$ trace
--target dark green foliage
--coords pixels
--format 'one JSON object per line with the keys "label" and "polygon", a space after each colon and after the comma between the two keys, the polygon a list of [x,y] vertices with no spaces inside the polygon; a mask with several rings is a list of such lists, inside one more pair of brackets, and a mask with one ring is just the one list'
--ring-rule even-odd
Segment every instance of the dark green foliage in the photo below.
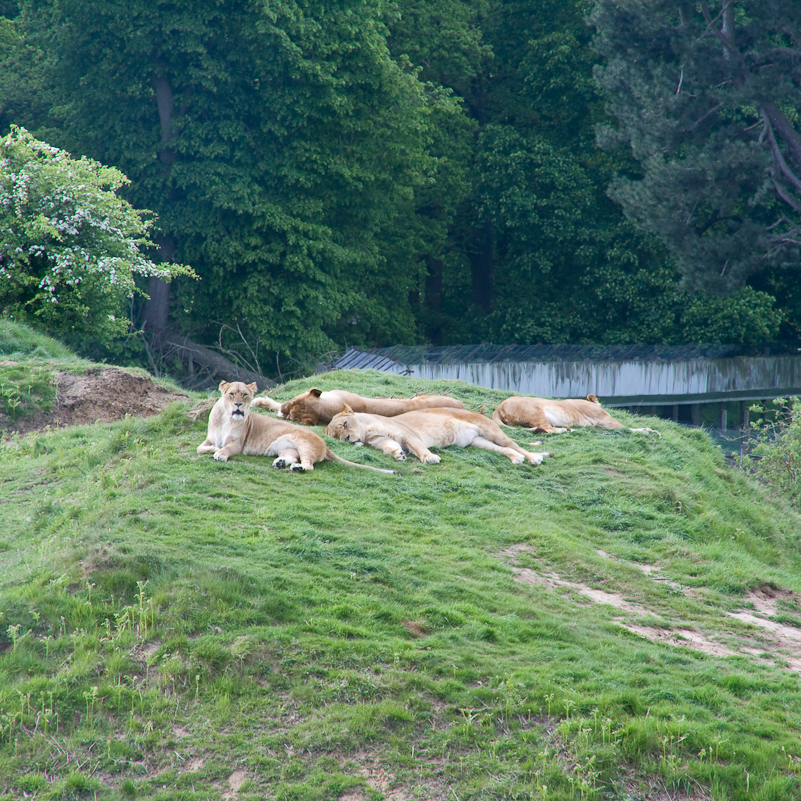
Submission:
{"label": "dark green foliage", "polygon": [[797,56],[801,33],[801,7],[791,0],[722,0],[693,3],[592,0],[592,21],[597,31],[596,46],[606,61],[595,70],[617,124],[602,130],[602,139],[609,147],[626,145],[637,161],[637,168],[617,179],[612,193],[631,219],[658,236],[669,250],[689,287],[703,287],[717,294],[742,286],[754,274],[771,266],[798,269],[801,202],[801,135],[796,113],[801,101],[801,73]]}
{"label": "dark green foliage", "polygon": [[[23,124],[44,141],[116,166],[132,180],[127,198],[158,215],[157,260],[190,263],[202,280],[173,282],[164,315],[194,339],[238,352],[265,373],[305,368],[342,346],[427,342],[757,342],[801,331],[794,180],[801,172],[798,122],[797,7],[788,0],[732,2],[735,52],[723,57],[721,0],[690,7],[663,2],[447,0],[350,0],[334,5],[293,1],[176,4],[21,0],[0,5],[0,111],[0,127]],[[97,357],[146,361],[145,339],[140,335],[109,345],[84,336],[81,351]],[[137,299],[129,312],[137,328],[153,329],[158,305]],[[605,127],[606,151],[596,145],[597,126]]]}
{"label": "dark green foliage", "polygon": [[330,347],[328,328],[352,339],[391,342],[408,336],[415,326],[408,298],[421,287],[413,189],[429,181],[438,160],[425,152],[434,120],[448,113],[450,101],[439,92],[429,92],[388,57],[379,4],[354,0],[334,9],[285,2],[268,9],[253,3],[202,4],[180,9],[165,3],[126,7],[77,1],[23,8],[31,44],[49,42],[45,67],[48,90],[57,103],[49,116],[34,120],[40,126],[58,125],[57,141],[118,165],[136,180],[132,199],[159,214],[161,257],[191,262],[203,280],[197,285],[182,285],[173,294],[175,318],[200,335],[215,337],[223,323],[241,326],[250,343],[296,356]]}

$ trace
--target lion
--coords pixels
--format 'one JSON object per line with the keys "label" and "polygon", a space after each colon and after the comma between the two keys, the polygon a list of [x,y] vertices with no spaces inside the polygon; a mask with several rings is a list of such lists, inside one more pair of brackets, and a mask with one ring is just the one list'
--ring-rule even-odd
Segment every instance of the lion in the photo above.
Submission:
{"label": "lion", "polygon": [[495,423],[479,413],[450,408],[434,408],[408,412],[392,417],[355,412],[346,404],[344,410],[335,416],[324,431],[330,436],[356,444],[366,444],[378,449],[400,461],[405,460],[407,452],[412,451],[424,464],[438,464],[441,458],[430,451],[428,447],[473,446],[504,454],[514,465],[527,461],[537,466],[552,453],[537,453],[526,451],[505,434]]}
{"label": "lion", "polygon": [[464,405],[456,399],[439,395],[421,395],[408,399],[368,398],[343,390],[323,391],[317,388],[313,388],[280,405],[280,409],[275,408],[279,405],[272,398],[256,398],[253,404],[278,412],[280,417],[309,425],[322,425],[330,423],[334,416],[343,410],[346,404],[354,411],[381,415],[387,417],[392,417],[400,414],[425,408],[446,408],[464,409]]}
{"label": "lion", "polygon": [[214,460],[225,461],[238,454],[261,456],[275,456],[273,466],[279,469],[288,467],[293,471],[312,471],[316,463],[326,460],[383,473],[396,474],[396,471],[358,464],[342,458],[331,451],[323,439],[313,432],[290,423],[260,414],[252,414],[250,409],[257,387],[257,383],[230,382],[222,381],[219,386],[221,396],[210,411],[207,438],[197,449],[198,455],[213,453]]}
{"label": "lion", "polygon": [[[596,396],[591,394],[585,399],[574,399],[556,400],[541,398],[516,396],[507,398],[494,411],[492,419],[495,423],[511,426],[522,426],[534,432],[551,433],[564,433],[575,427],[595,427],[609,430],[627,428],[601,407]],[[629,428],[631,432],[654,433],[661,437],[658,432],[650,428]]]}

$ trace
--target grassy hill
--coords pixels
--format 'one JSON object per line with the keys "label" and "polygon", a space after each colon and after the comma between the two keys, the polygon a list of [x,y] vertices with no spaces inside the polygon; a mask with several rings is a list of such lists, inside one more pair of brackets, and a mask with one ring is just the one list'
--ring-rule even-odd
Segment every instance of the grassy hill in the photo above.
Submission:
{"label": "grassy hill", "polygon": [[[400,464],[401,476],[381,475],[326,462],[307,475],[275,471],[269,459],[239,457],[224,465],[194,453],[206,430],[187,413],[190,404],[174,403],[158,416],[4,436],[0,445],[0,779],[0,796],[47,799],[342,799],[349,801],[428,799],[759,799],[801,798],[801,638],[799,517],[730,467],[705,433],[618,412],[621,421],[658,427],[663,437],[583,429],[545,439],[555,456],[536,469],[479,449],[446,449],[440,465]],[[490,411],[507,395],[457,382],[429,382],[370,372],[345,371],[287,383],[270,393],[282,401],[314,385],[378,395],[449,391],[471,408]],[[29,358],[32,370],[67,354],[12,346],[9,328],[0,348],[0,385],[9,386]],[[339,455],[378,466],[397,466],[379,451],[330,442]],[[509,429],[519,444],[531,443],[530,433]]]}

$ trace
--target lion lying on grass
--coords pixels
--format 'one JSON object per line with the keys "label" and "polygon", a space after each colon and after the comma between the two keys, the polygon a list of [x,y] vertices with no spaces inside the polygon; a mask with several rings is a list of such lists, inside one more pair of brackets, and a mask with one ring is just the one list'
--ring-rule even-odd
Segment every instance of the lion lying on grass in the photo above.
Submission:
{"label": "lion lying on grass", "polygon": [[430,451],[428,447],[473,446],[504,454],[514,464],[521,464],[524,460],[536,465],[553,454],[528,452],[503,433],[499,427],[485,416],[470,411],[448,408],[435,408],[409,412],[392,417],[355,412],[347,404],[343,411],[336,415],[324,431],[327,435],[356,444],[366,444],[378,449],[398,460],[405,460],[407,451],[412,451],[424,464],[440,463],[440,457]]}
{"label": "lion lying on grass", "polygon": [[254,406],[265,408],[278,412],[280,417],[309,425],[327,424],[347,405],[354,411],[381,415],[387,417],[392,417],[407,412],[434,407],[464,409],[463,403],[447,396],[433,395],[422,395],[407,399],[366,398],[344,390],[324,391],[313,387],[309,391],[281,404],[270,398],[262,397],[254,399]]}
{"label": "lion lying on grass", "polygon": [[329,460],[364,469],[391,474],[395,471],[358,464],[342,458],[332,452],[321,437],[313,432],[287,422],[259,414],[251,414],[250,409],[257,385],[223,381],[219,386],[221,396],[210,411],[207,438],[196,450],[199,455],[213,452],[215,460],[226,461],[237,454],[261,456],[276,456],[272,466],[281,469],[287,467],[294,471],[314,470],[314,464],[325,460]]}
{"label": "lion lying on grass", "polygon": [[[522,426],[536,432],[549,433],[563,433],[574,427],[596,427],[609,430],[626,428],[601,407],[596,396],[591,394],[585,399],[577,399],[555,400],[531,397],[510,397],[503,401],[496,409],[491,418],[496,423],[511,426]],[[634,432],[660,434],[651,428],[629,428]]]}

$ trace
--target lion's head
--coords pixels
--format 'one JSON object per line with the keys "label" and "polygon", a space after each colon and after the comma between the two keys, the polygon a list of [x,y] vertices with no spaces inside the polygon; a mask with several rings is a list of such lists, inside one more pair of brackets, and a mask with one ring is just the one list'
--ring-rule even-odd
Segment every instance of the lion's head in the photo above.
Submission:
{"label": "lion's head", "polygon": [[343,411],[335,415],[331,421],[324,430],[324,433],[334,438],[352,443],[353,444],[362,443],[363,439],[360,425],[356,416],[351,407],[345,404]]}
{"label": "lion's head", "polygon": [[245,419],[249,413],[250,406],[257,388],[257,384],[255,382],[249,385],[242,382],[230,382],[222,381],[219,386],[222,398],[225,415],[235,421],[240,421]]}
{"label": "lion's head", "polygon": [[322,394],[322,390],[313,388],[308,391],[282,404],[279,413],[279,417],[301,423],[307,425],[316,425],[319,418],[319,410],[320,404],[319,399]]}

